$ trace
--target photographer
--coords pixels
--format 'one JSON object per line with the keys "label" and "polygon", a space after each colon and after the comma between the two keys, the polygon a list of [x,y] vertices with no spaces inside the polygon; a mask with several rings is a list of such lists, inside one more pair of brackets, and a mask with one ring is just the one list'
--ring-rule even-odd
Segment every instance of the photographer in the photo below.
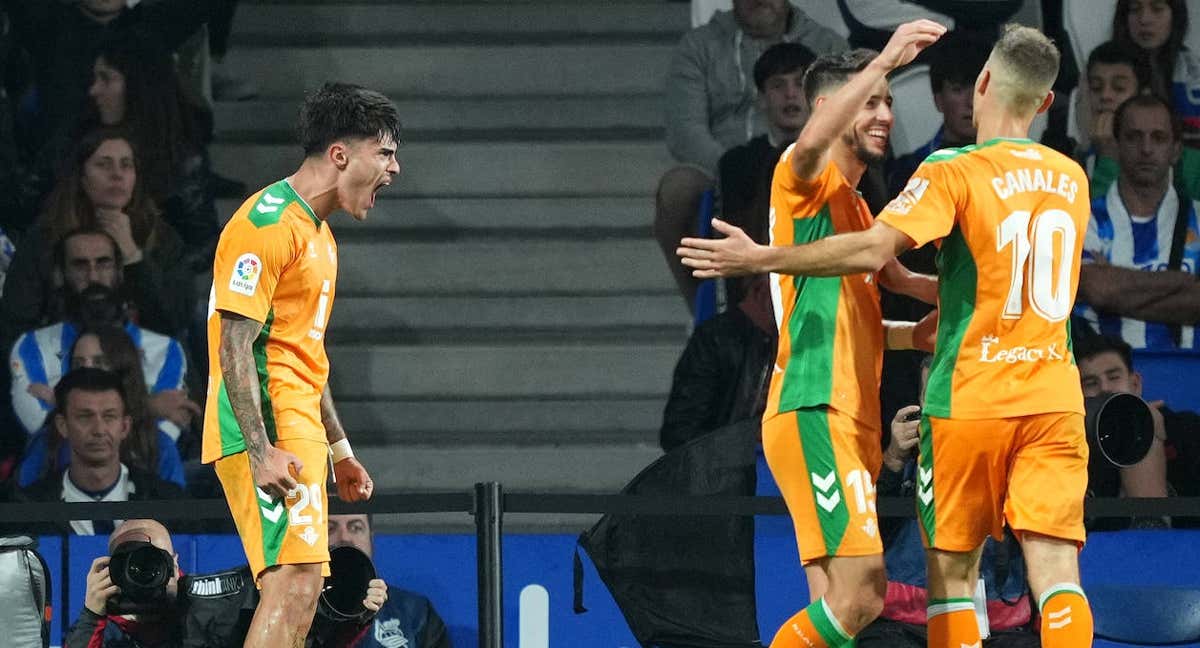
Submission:
{"label": "photographer", "polygon": [[[451,648],[445,624],[427,598],[419,594],[387,585],[382,579],[372,578],[366,589],[366,596],[351,614],[332,613],[329,598],[323,594],[306,645],[310,647],[365,648],[389,648],[396,645],[411,648]],[[335,553],[339,547],[354,547],[369,560],[374,552],[370,518],[367,514],[329,515],[329,543]],[[335,554],[331,565],[337,577],[338,559]],[[356,592],[347,594],[353,601],[358,601]]]}
{"label": "photographer", "polygon": [[[110,536],[109,545],[110,556],[101,556],[93,561],[86,580],[85,607],[66,638],[65,648],[110,648],[132,646],[147,648],[178,645],[179,624],[176,620],[175,601],[178,588],[179,569],[170,536],[165,527],[154,520],[130,520],[121,524]],[[138,613],[120,613],[137,609]],[[126,576],[131,574],[136,578],[132,581]]]}

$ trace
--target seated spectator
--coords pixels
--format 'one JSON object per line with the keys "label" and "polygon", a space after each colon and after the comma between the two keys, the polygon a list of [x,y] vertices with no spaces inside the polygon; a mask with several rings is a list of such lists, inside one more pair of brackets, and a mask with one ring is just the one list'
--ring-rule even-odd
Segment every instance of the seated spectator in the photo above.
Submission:
{"label": "seated spectator", "polygon": [[[1119,174],[1118,149],[1113,126],[1116,109],[1128,99],[1148,91],[1150,83],[1148,70],[1135,52],[1111,41],[1098,46],[1089,56],[1086,74],[1086,84],[1079,93],[1078,114],[1081,140],[1076,146],[1076,157],[1088,172],[1092,198],[1105,195]],[[1182,147],[1178,161],[1174,168],[1178,185],[1192,198],[1200,197],[1200,151],[1192,147]]]}
{"label": "seated spectator", "polygon": [[899,195],[915,169],[933,152],[945,148],[954,148],[975,144],[976,130],[973,120],[973,98],[975,83],[990,53],[989,45],[960,32],[949,32],[930,48],[929,69],[930,85],[935,106],[943,116],[943,124],[931,140],[920,148],[892,160],[887,166],[888,196]]}
{"label": "seated spectator", "polygon": [[[151,400],[155,414],[171,421],[186,422],[195,411],[182,393],[186,371],[186,359],[181,345],[171,338],[140,327],[133,323],[128,304],[121,296],[125,294],[121,264],[121,251],[111,237],[103,231],[86,229],[68,233],[56,249],[57,267],[64,281],[66,319],[55,324],[24,333],[15,343],[10,354],[12,377],[11,395],[13,407],[26,431],[31,434],[42,426],[48,413],[55,407],[52,388],[70,365],[72,349],[80,330],[114,326],[122,327],[136,345],[140,357],[144,382],[156,397]],[[173,393],[158,396],[167,390]]]}
{"label": "seated spectator", "polygon": [[[361,623],[347,622],[336,624],[324,624],[320,618],[316,619],[310,632],[308,645],[315,647],[328,646],[342,648],[389,648],[402,645],[408,648],[450,648],[451,644],[443,621],[426,597],[385,583],[381,578],[371,581],[370,588],[381,593],[384,600],[380,603],[369,594],[363,603],[373,614]],[[373,535],[370,518],[367,514],[328,515],[330,547],[352,546],[373,558]]]}
{"label": "seated spectator", "polygon": [[213,15],[215,9],[230,0],[158,0],[153,2],[129,3],[124,0],[79,0],[75,2],[47,2],[43,0],[3,0],[2,7],[9,13],[14,40],[29,53],[32,60],[38,110],[38,141],[42,141],[77,120],[79,109],[84,106],[94,60],[94,49],[102,40],[116,35],[172,52]]}
{"label": "seated spectator", "polygon": [[1200,284],[1195,279],[1200,262],[1200,248],[1193,244],[1200,235],[1195,204],[1172,185],[1172,168],[1181,151],[1179,122],[1163,99],[1153,95],[1136,95],[1117,108],[1113,130],[1118,144],[1119,177],[1104,195],[1092,196],[1092,215],[1085,238],[1079,288],[1080,314],[1101,333],[1118,337],[1138,349],[1198,348],[1192,325],[1200,319]]}
{"label": "seated spectator", "polygon": [[[1162,401],[1150,401],[1155,427],[1151,450],[1143,461],[1131,467],[1117,470],[1109,465],[1100,479],[1093,478],[1094,487],[1089,487],[1097,496],[1160,497],[1169,494],[1190,497],[1200,496],[1200,413],[1170,410]],[[1074,347],[1085,397],[1093,397],[1105,393],[1129,393],[1143,398],[1142,376],[1134,369],[1131,346],[1119,339],[1105,336],[1097,336],[1084,345]],[[1173,526],[1200,526],[1199,518],[1173,519]]]}
{"label": "seated spectator", "polygon": [[211,118],[185,97],[172,60],[168,54],[127,38],[106,40],[98,49],[94,61],[87,108],[78,123],[64,130],[54,145],[47,146],[46,156],[54,168],[70,143],[90,131],[105,127],[119,127],[128,134],[136,152],[141,183],[150,199],[161,208],[163,219],[174,228],[185,244],[186,264],[199,272],[211,270],[212,255],[219,228],[214,198],[210,186],[211,169],[205,143]]}
{"label": "seated spectator", "polygon": [[[69,445],[72,457],[66,471],[48,476],[25,489],[18,489],[10,496],[17,501],[40,502],[110,502],[180,498],[184,495],[181,488],[152,474],[123,464],[120,459],[120,446],[129,433],[132,423],[127,411],[121,378],[112,373],[97,369],[84,368],[67,373],[55,388],[56,401],[62,404],[56,411],[53,420],[54,429]],[[67,532],[82,535],[110,533],[119,521],[99,520],[73,520],[67,525],[36,525],[39,529],[26,528],[26,532],[39,534]]]}
{"label": "seated spectator", "polygon": [[[758,93],[758,108],[767,118],[767,132],[725,152],[718,162],[720,212],[722,219],[741,227],[758,243],[767,243],[769,235],[770,188],[776,164],[784,149],[794,142],[807,118],[808,110],[803,94],[803,77],[808,66],[816,56],[802,45],[784,42],[768,48],[754,65],[754,78]],[[745,295],[744,281],[732,278],[725,281],[727,304],[738,304]]]}
{"label": "seated spectator", "polygon": [[[153,398],[149,396],[139,352],[125,330],[114,324],[80,332],[70,353],[70,366],[72,370],[84,367],[97,368],[116,373],[122,380],[132,423],[131,432],[122,447],[122,461],[127,465],[158,474],[162,478],[186,488],[183,465],[175,440],[168,434],[189,426],[191,416],[200,416],[200,409],[182,390],[170,388],[159,390]],[[69,449],[57,441],[57,436],[43,428],[33,435],[26,449],[17,482],[23,488],[50,472],[59,472],[70,460]],[[46,397],[53,401],[52,391]],[[178,420],[170,421],[169,416],[175,416]]]}
{"label": "seated spectator", "polygon": [[[857,635],[855,641],[858,648],[923,648],[927,641],[927,615],[928,597],[924,548],[917,520],[909,518],[883,518],[879,523],[888,583],[883,610],[879,617]],[[990,537],[985,540],[979,566],[986,593],[986,611],[991,637],[983,641],[984,648],[1037,648],[1040,644],[1038,635],[1030,631],[1031,609],[1024,565],[1019,545],[1008,530],[1000,543]],[[917,493],[917,464],[916,457],[920,408],[912,404],[899,410],[892,421],[890,439],[883,456],[884,462],[876,484],[876,495],[914,497]],[[927,355],[922,364],[922,393],[931,357]]]}
{"label": "seated spectator", "polygon": [[133,311],[132,319],[145,328],[172,335],[186,327],[191,296],[191,273],[178,262],[184,255],[181,240],[161,218],[146,193],[129,140],[117,129],[100,129],[83,137],[67,163],[39,218],[16,251],[6,281],[9,287],[0,300],[1,342],[11,342],[19,333],[63,319],[63,305],[59,298],[73,292],[58,290],[67,277],[88,271],[88,260],[79,260],[85,266],[61,268],[62,276],[56,275],[53,251],[59,248],[66,233],[83,228],[103,230],[117,244],[122,266],[105,270],[120,276]]}
{"label": "seated spectator", "polygon": [[1137,53],[1149,72],[1149,88],[1152,93],[1169,102],[1175,113],[1182,118],[1184,129],[1183,142],[1190,146],[1200,145],[1200,60],[1183,44],[1190,24],[1186,0],[1117,0],[1112,26],[1112,40]]}
{"label": "seated spectator", "polygon": [[775,359],[777,331],[771,306],[768,283],[764,277],[758,277],[750,286],[744,299],[734,308],[730,308],[699,325],[691,335],[675,369],[660,431],[660,445],[666,453],[696,438],[737,421],[760,418],[765,408],[771,368]]}
{"label": "seated spectator", "polygon": [[764,118],[755,111],[755,88],[752,83],[754,63],[769,46],[781,41],[796,42],[818,55],[847,49],[846,41],[832,31],[820,25],[786,0],[734,0],[732,12],[718,11],[708,23],[685,34],[675,52],[667,75],[666,144],[677,165],[662,176],[657,190],[654,232],[679,289],[691,309],[698,283],[680,263],[674,252],[681,238],[695,231],[701,196],[713,186],[719,158],[728,149],[767,131]]}

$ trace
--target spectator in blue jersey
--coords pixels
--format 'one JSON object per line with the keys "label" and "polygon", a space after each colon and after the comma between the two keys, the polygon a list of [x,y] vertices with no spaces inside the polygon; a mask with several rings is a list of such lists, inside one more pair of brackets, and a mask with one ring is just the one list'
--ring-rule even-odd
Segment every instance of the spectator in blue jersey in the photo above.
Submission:
{"label": "spectator in blue jersey", "polygon": [[[46,415],[54,408],[53,387],[70,366],[72,348],[81,329],[113,325],[123,326],[141,357],[145,384],[153,395],[151,411],[155,418],[165,419],[164,430],[172,430],[171,437],[177,439],[181,427],[186,425],[197,411],[196,405],[180,397],[185,386],[186,360],[182,346],[172,338],[142,328],[131,322],[126,302],[122,298],[122,260],[120,247],[106,232],[96,229],[80,229],[66,235],[55,249],[55,266],[62,279],[65,294],[66,318],[62,321],[21,334],[13,347],[9,358],[12,374],[11,393],[13,408],[27,433],[33,434],[45,423]],[[171,394],[158,396],[168,390]]]}
{"label": "spectator in blue jersey", "polygon": [[1138,95],[1124,102],[1115,113],[1114,125],[1119,169],[1117,180],[1104,195],[1092,196],[1092,215],[1085,238],[1079,289],[1079,314],[1101,333],[1121,338],[1135,349],[1198,349],[1193,325],[1200,320],[1200,285],[1196,277],[1200,259],[1200,232],[1196,204],[1178,189],[1172,168],[1181,154],[1181,124],[1168,103],[1154,95]]}
{"label": "spectator in blue jersey", "polygon": [[[451,644],[444,623],[428,599],[419,594],[388,585],[380,578],[371,581],[364,607],[374,613],[362,623],[344,622],[336,624],[324,624],[318,619],[311,630],[306,645],[316,648],[327,646],[341,648],[390,648],[401,646],[408,648],[450,648]],[[370,517],[366,514],[328,515],[330,547],[350,545],[362,551],[370,558],[373,554],[373,541]]]}
{"label": "spectator in blue jersey", "polygon": [[[883,545],[888,582],[883,613],[855,637],[857,648],[925,648],[927,640],[927,611],[928,599],[924,549],[917,520],[910,518],[881,518],[879,531]],[[985,614],[991,637],[983,640],[983,648],[1036,648],[1041,645],[1038,635],[1030,630],[1031,608],[1020,546],[1008,530],[1000,543],[989,537],[985,542],[980,562],[980,577],[984,584],[986,602],[983,613],[977,605],[977,614]],[[883,465],[875,487],[878,496],[923,496],[916,457],[920,407],[911,405],[899,410],[892,421],[890,439],[883,455]],[[931,357],[926,355],[921,364],[921,397],[922,401]]]}
{"label": "spectator in blue jersey", "polygon": [[943,125],[929,142],[915,150],[890,161],[886,168],[889,197],[899,194],[912,174],[928,155],[942,148],[954,148],[974,144],[976,136],[972,99],[976,80],[990,53],[990,45],[959,32],[950,32],[930,48],[930,84],[935,106],[943,116]]}
{"label": "spectator in blue jersey", "polygon": [[[185,391],[164,386],[152,398],[149,394],[139,351],[127,332],[117,324],[111,324],[81,331],[70,353],[70,366],[72,370],[83,367],[98,368],[114,372],[121,377],[125,390],[127,409],[132,421],[131,431],[121,446],[122,461],[127,465],[157,473],[159,477],[186,488],[184,470],[178,447],[169,432],[180,429],[166,419],[158,419],[156,412],[172,411],[175,401],[182,399],[192,414],[199,415],[200,408],[189,400]],[[70,462],[70,451],[56,436],[43,428],[35,433],[27,446],[18,476],[18,485],[24,487],[45,475],[60,470]]]}

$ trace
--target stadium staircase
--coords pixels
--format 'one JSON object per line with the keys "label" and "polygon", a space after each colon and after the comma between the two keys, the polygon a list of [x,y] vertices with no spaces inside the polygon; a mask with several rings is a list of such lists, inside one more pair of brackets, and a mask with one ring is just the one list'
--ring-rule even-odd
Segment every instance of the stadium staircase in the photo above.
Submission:
{"label": "stadium staircase", "polygon": [[[341,214],[332,221],[341,252],[338,293],[328,336],[335,396],[350,436],[381,489],[410,491],[457,489],[481,480],[498,480],[511,490],[615,491],[658,455],[657,430],[674,363],[686,338],[687,314],[650,234],[653,187],[669,161],[662,139],[662,85],[672,47],[687,26],[687,4],[656,2],[569,1],[383,2],[251,0],[240,3],[228,63],[261,86],[254,101],[218,104],[214,167],[256,189],[290,173],[301,159],[292,131],[302,94],[326,80],[353,81],[383,91],[398,103],[404,123],[400,181],[383,192],[365,224]],[[467,528],[463,516],[408,516],[389,523],[393,529]],[[508,524],[529,530],[579,528],[580,519],[566,516],[513,517]],[[221,213],[228,218],[238,201],[222,201]]]}

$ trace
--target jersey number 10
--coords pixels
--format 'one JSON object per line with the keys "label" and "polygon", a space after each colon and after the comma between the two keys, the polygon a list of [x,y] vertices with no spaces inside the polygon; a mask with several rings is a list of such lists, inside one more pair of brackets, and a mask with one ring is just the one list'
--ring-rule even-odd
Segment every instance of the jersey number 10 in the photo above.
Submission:
{"label": "jersey number 10", "polygon": [[1072,304],[1070,287],[1074,261],[1074,250],[1077,233],[1074,222],[1064,210],[1052,209],[1033,216],[1030,211],[1015,211],[1003,220],[997,228],[997,251],[1000,252],[1012,244],[1012,277],[1003,314],[1003,319],[1019,319],[1024,311],[1024,293],[1027,284],[1029,303],[1035,313],[1048,321],[1055,322],[1066,319],[1071,312]]}

